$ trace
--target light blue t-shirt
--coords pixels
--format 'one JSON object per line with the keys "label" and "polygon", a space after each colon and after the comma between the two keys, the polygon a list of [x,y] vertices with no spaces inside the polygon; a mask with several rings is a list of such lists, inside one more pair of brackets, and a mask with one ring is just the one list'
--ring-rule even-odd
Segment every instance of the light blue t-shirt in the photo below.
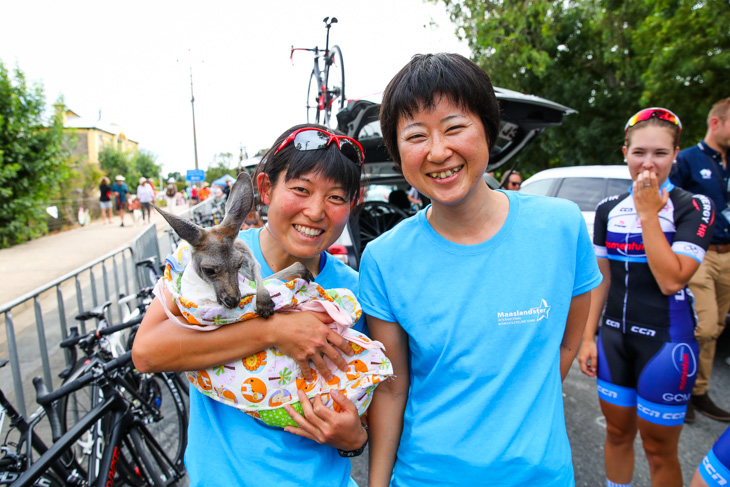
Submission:
{"label": "light blue t-shirt", "polygon": [[489,240],[475,245],[459,245],[443,238],[429,225],[425,209],[367,245],[360,267],[360,299],[365,313],[386,321],[399,323],[408,335],[410,351],[410,388],[392,486],[476,485],[503,486],[570,486],[574,483],[571,453],[565,426],[560,371],[560,346],[572,297],[590,291],[602,281],[583,217],[575,204],[565,200],[525,195],[509,191],[510,212],[501,230]]}
{"label": "light blue t-shirt", "polygon": [[[299,487],[304,485],[357,486],[350,478],[350,460],[339,456],[336,449],[287,432],[282,429],[267,426],[234,408],[210,399],[191,387],[190,392],[190,415],[185,463],[192,486],[254,486]],[[326,289],[338,287],[348,288],[358,295],[358,273],[328,254],[324,268],[314,280]],[[239,237],[251,248],[264,276],[273,274],[262,254],[259,243],[259,234],[262,229],[251,229],[240,233]],[[362,320],[354,328],[361,330]]]}

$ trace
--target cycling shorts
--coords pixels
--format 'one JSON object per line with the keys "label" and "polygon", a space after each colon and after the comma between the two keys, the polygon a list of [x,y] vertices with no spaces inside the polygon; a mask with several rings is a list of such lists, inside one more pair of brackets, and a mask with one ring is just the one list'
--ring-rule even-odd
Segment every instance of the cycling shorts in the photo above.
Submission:
{"label": "cycling shorts", "polygon": [[730,428],[728,428],[718,440],[713,447],[704,458],[698,469],[702,478],[710,487],[723,486],[727,486],[730,481]]}
{"label": "cycling shorts", "polygon": [[636,407],[638,416],[654,424],[674,426],[683,424],[687,406],[696,377],[697,368],[698,346],[696,340],[678,341],[667,341],[655,338],[658,334],[656,330],[643,327],[633,326],[625,332],[604,322],[598,337],[598,394],[600,399],[611,404],[624,407]]}

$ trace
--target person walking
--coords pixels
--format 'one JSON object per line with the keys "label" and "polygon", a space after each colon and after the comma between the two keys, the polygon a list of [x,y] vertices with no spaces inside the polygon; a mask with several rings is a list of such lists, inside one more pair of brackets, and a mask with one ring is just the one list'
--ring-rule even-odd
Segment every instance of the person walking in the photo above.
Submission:
{"label": "person walking", "polygon": [[177,189],[176,180],[172,177],[170,177],[167,182],[166,190],[165,192],[167,204],[167,209],[172,212],[174,207],[176,206],[176,197]]}
{"label": "person walking", "polygon": [[124,227],[124,216],[127,205],[127,196],[130,192],[128,187],[125,182],[125,178],[121,175],[117,175],[115,178],[115,183],[112,187],[112,192],[115,196],[116,208],[120,217],[120,226]]}
{"label": "person walking", "polygon": [[151,214],[151,209],[155,196],[154,190],[151,184],[150,185],[145,177],[140,177],[136,193],[141,206],[143,224],[144,223],[150,224]]}
{"label": "person walking", "polygon": [[[623,151],[633,182],[627,193],[606,198],[597,206],[594,229],[594,248],[604,280],[591,296],[591,310],[578,356],[581,372],[596,378],[600,405],[606,421],[606,436],[604,454],[607,483],[608,487],[627,487],[631,485],[634,467],[634,440],[639,430],[654,487],[682,487],[682,478],[678,452],[678,443],[695,376],[698,348],[694,333],[696,321],[687,284],[705,257],[712,236],[714,213],[712,202],[705,196],[692,194],[674,186],[668,178],[674,158],[679,150],[680,118],[665,108],[647,108],[636,113],[625,125],[625,142]],[[597,343],[594,339],[603,312],[603,321]]]}
{"label": "person walking", "polygon": [[695,333],[700,348],[697,378],[685,422],[690,423],[695,422],[695,410],[714,420],[730,422],[730,412],[714,403],[708,393],[718,337],[723,332],[730,305],[730,197],[728,189],[730,182],[730,168],[727,163],[730,156],[730,96],[714,104],[707,117],[707,130],[704,139],[694,146],[679,152],[670,179],[675,185],[692,193],[706,195],[713,201],[717,212],[714,235],[708,253],[698,271],[688,283],[695,300],[695,309],[699,320]]}
{"label": "person walking", "polygon": [[112,224],[111,216],[112,218],[112,203],[111,199],[112,193],[112,188],[108,177],[103,177],[100,183],[99,187],[100,193],[100,197],[99,201],[101,212],[101,217],[105,224],[107,223]]}

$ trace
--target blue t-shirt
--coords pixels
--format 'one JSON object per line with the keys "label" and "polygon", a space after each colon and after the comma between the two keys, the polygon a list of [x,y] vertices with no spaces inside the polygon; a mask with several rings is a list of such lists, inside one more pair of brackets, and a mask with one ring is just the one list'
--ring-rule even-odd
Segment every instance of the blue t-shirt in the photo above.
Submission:
{"label": "blue t-shirt", "polygon": [[127,200],[127,194],[130,192],[125,182],[120,183],[116,182],[112,187],[112,192],[115,192],[119,194],[119,201],[124,204]]}
{"label": "blue t-shirt", "polygon": [[[336,449],[287,432],[282,429],[267,426],[234,408],[210,399],[191,387],[190,392],[190,417],[188,431],[188,444],[185,455],[185,463],[192,486],[254,486],[299,487],[305,485],[350,486],[356,485],[350,478],[350,460],[339,456]],[[348,288],[358,295],[358,273],[329,255],[324,267],[315,280],[326,289],[338,287]],[[264,276],[273,274],[262,254],[259,243],[260,228],[243,231],[238,235],[251,248]],[[362,320],[354,328],[361,330]]]}
{"label": "blue t-shirt", "polygon": [[596,287],[602,281],[587,229],[578,207],[570,201],[508,192],[510,204],[508,217],[499,232],[487,241],[474,245],[455,244],[439,235],[428,222],[425,209],[367,245],[360,267],[360,299],[365,313],[386,321],[399,323],[408,335],[410,351],[410,388],[392,486],[477,485],[504,486],[573,486],[574,479],[570,448],[565,427],[560,370],[560,349],[571,299]]}
{"label": "blue t-shirt", "polygon": [[[716,212],[715,229],[711,243],[718,244],[730,243],[730,222],[722,213],[728,206],[730,178],[730,165],[724,169],[722,162],[722,155],[708,146],[702,141],[694,146],[683,150],[678,153],[676,161],[672,168],[670,179],[673,184],[685,190],[695,194],[704,194],[712,200]],[[725,157],[730,158],[730,149]]]}

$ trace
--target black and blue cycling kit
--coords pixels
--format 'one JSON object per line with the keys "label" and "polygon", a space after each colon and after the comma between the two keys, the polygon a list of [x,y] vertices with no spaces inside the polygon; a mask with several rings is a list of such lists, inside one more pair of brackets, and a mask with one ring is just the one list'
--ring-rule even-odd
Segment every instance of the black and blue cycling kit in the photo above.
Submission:
{"label": "black and blue cycling kit", "polygon": [[[696,319],[693,306],[693,296],[687,286],[674,295],[663,295],[649,267],[644,246],[641,226],[631,190],[627,193],[607,198],[597,205],[594,229],[594,249],[598,258],[608,258],[611,282],[598,343],[598,393],[602,400],[619,406],[636,407],[639,416],[653,423],[668,425],[682,424],[696,375],[698,349],[694,334]],[[691,257],[701,263],[712,236],[715,212],[709,198],[684,191],[668,181],[661,186],[669,192],[669,201],[658,213],[661,227],[674,253]]]}

